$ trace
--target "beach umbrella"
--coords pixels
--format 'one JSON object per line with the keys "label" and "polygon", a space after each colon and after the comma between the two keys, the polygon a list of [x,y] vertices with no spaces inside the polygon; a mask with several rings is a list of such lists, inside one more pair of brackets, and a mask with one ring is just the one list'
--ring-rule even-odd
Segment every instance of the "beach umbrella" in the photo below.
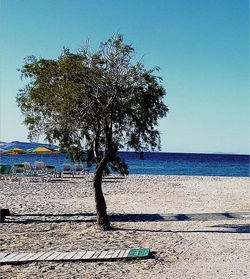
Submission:
{"label": "beach umbrella", "polygon": [[60,153],[66,153],[67,151],[63,149],[62,150],[59,146],[58,148],[55,148],[54,151],[56,151]]}
{"label": "beach umbrella", "polygon": [[59,151],[55,151],[44,146],[39,146],[37,147],[28,149],[24,152],[27,154],[40,154],[41,156],[41,160],[43,160],[43,154],[55,154],[59,153]]}
{"label": "beach umbrella", "polygon": [[60,153],[57,151],[55,151],[51,149],[47,148],[43,146],[39,146],[39,147],[29,149],[25,151],[25,153],[30,154],[30,153],[41,154],[45,154],[48,153],[46,154]]}
{"label": "beach umbrella", "polygon": [[3,153],[5,153],[11,155],[16,155],[25,153],[25,151],[23,149],[15,147],[8,149],[2,152]]}

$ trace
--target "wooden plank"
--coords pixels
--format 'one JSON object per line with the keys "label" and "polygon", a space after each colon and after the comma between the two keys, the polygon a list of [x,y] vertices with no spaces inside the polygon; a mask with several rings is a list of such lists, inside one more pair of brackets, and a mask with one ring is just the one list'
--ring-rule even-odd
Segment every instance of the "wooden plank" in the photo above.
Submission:
{"label": "wooden plank", "polygon": [[27,253],[0,253],[0,262],[3,263],[15,262],[36,261],[41,261],[46,260],[44,261],[57,260],[81,260],[110,259],[133,258],[140,258],[148,256],[150,249],[149,248],[145,249],[126,249],[120,250],[98,251],[83,251],[63,252],[53,251],[49,252]]}
{"label": "wooden plank", "polygon": [[127,258],[129,253],[131,249],[127,249],[126,251],[125,249],[125,252],[123,256],[125,258]]}
{"label": "wooden plank", "polygon": [[148,256],[150,251],[150,249],[148,248],[146,249],[141,249],[140,253],[139,251],[139,256],[142,257]]}
{"label": "wooden plank", "polygon": [[121,250],[116,250],[111,252],[114,252],[110,255],[109,256],[110,259],[114,259],[117,258]]}
{"label": "wooden plank", "polygon": [[27,253],[27,255],[22,258],[22,261],[25,261],[35,255],[37,254],[35,253]]}
{"label": "wooden plank", "polygon": [[86,254],[85,254],[80,258],[83,259],[90,259],[95,253],[95,251],[87,251]]}
{"label": "wooden plank", "polygon": [[129,254],[129,257],[137,257],[139,252],[138,249],[132,249]]}
{"label": "wooden plank", "polygon": [[10,254],[11,253],[2,253],[1,251],[0,256],[0,263],[2,259],[6,257],[6,256]]}
{"label": "wooden plank", "polygon": [[149,255],[150,251],[150,249],[148,248],[144,249],[141,249],[140,253],[139,251],[139,256],[141,257],[145,257]]}
{"label": "wooden plank", "polygon": [[69,252],[62,252],[55,258],[53,259],[56,260],[63,260],[64,257],[68,255]]}
{"label": "wooden plank", "polygon": [[133,249],[129,252],[128,257],[144,257],[148,256],[148,255],[150,251],[150,249],[148,248],[146,249]]}
{"label": "wooden plank", "polygon": [[81,257],[85,254],[86,254],[87,251],[80,251],[76,253],[71,259],[72,260],[77,260],[81,259]]}
{"label": "wooden plank", "polygon": [[117,257],[118,258],[123,258],[123,256],[126,251],[127,250],[120,250],[120,252]]}
{"label": "wooden plank", "polygon": [[69,260],[78,252],[76,251],[72,252],[67,252],[67,253],[63,258],[63,260]]}
{"label": "wooden plank", "polygon": [[45,259],[45,261],[55,260],[53,259],[58,256],[61,252],[53,252],[50,256]]}
{"label": "wooden plank", "polygon": [[31,253],[21,253],[23,254],[22,257],[18,257],[18,262],[23,262],[26,258],[31,256],[33,254]]}
{"label": "wooden plank", "polygon": [[105,257],[105,259],[113,258],[112,257],[113,255],[116,251],[120,252],[120,250],[118,250],[114,251],[116,250],[112,250],[108,251],[108,252]]}
{"label": "wooden plank", "polygon": [[21,259],[27,255],[28,254],[30,253],[18,253],[15,257],[11,259],[11,262],[15,262],[22,261]]}
{"label": "wooden plank", "polygon": [[99,254],[98,259],[104,259],[108,252],[109,251],[102,251],[100,255]]}
{"label": "wooden plank", "polygon": [[36,253],[33,257],[32,255],[32,258],[29,258],[28,261],[32,260],[33,261],[39,261],[44,259],[43,256],[48,253],[46,252],[40,252]]}
{"label": "wooden plank", "polygon": [[143,257],[144,253],[144,249],[140,249],[138,253],[138,257]]}
{"label": "wooden plank", "polygon": [[[54,252],[51,251],[49,252],[43,252],[43,254],[38,257],[37,258],[35,254],[33,258],[35,258],[40,261],[44,260],[48,257]],[[29,258],[28,260],[30,260]]]}
{"label": "wooden plank", "polygon": [[15,257],[15,256],[19,254],[17,253],[11,253],[8,255],[3,259],[2,260],[1,262],[11,262],[11,259]]}
{"label": "wooden plank", "polygon": [[95,251],[95,253],[89,258],[92,259],[97,259],[98,257],[101,253],[101,251]]}
{"label": "wooden plank", "polygon": [[43,254],[46,252],[40,252],[38,253],[34,253],[29,257],[24,261],[34,261]]}

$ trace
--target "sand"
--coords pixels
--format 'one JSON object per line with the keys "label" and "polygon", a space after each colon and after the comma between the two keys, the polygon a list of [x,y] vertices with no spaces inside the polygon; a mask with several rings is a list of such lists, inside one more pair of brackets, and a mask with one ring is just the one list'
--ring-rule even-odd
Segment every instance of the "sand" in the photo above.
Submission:
{"label": "sand", "polygon": [[249,178],[211,177],[136,175],[130,175],[124,178],[117,176],[108,177],[104,179],[103,186],[110,219],[115,230],[111,231],[101,231],[96,227],[95,207],[92,188],[93,175],[82,178],[66,178],[45,183],[36,182],[22,183],[0,181],[0,208],[9,208],[15,215],[6,218],[5,222],[0,225],[0,252],[30,252],[53,251],[97,250],[144,248],[150,248],[152,252],[152,258],[141,260],[121,260],[110,262],[35,262],[18,265],[1,265],[0,270],[0,278],[66,278],[203,278],[250,278],[249,251],[249,231],[250,207]]}

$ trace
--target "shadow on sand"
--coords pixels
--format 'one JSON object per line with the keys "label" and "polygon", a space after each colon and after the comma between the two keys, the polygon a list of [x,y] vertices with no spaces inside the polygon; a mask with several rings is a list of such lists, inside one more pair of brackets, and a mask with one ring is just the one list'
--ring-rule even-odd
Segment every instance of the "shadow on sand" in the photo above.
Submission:
{"label": "shadow on sand", "polygon": [[[163,233],[167,233],[165,232],[172,233],[223,233],[221,234],[226,233],[250,233],[250,229],[249,231],[250,225],[248,224],[245,225],[239,224],[232,225],[228,224],[226,228],[227,228],[227,230],[223,229],[219,230],[210,229],[208,228],[212,228],[215,226],[211,226],[207,227],[208,229],[200,230],[158,230],[140,229],[136,229],[130,228],[132,229],[126,228],[115,228],[115,230],[122,231],[128,231],[140,232],[144,232]],[[226,224],[222,225],[218,225],[218,227],[224,228],[222,227]],[[246,239],[241,239],[244,240]]]}
{"label": "shadow on sand", "polygon": [[[250,218],[250,212],[226,212],[224,213],[208,213],[186,214],[114,214],[110,216],[110,221],[115,225],[116,222],[167,222],[200,221],[206,221],[239,220],[245,220]],[[92,223],[96,222],[96,214],[92,213],[76,213],[72,214],[15,214],[6,218],[5,223],[27,224],[52,223]],[[115,228],[115,230],[146,232],[161,232],[184,233],[198,233],[202,232],[207,233],[249,233],[250,226],[246,224],[217,224],[212,226],[206,227],[210,229],[200,230],[188,230],[184,231],[162,230],[154,230],[126,228]]]}
{"label": "shadow on sand", "polygon": [[218,220],[239,219],[249,219],[250,217],[250,212],[236,212],[232,213],[227,212],[223,213],[203,213],[181,214],[122,214],[112,215],[110,216],[110,220],[114,222],[142,222],[169,221],[167,222],[174,221],[214,221]]}

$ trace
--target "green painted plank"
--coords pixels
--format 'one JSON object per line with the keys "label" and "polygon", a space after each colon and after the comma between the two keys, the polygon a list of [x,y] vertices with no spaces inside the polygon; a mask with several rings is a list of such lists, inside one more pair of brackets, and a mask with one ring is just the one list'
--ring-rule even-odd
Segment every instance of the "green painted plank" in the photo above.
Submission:
{"label": "green painted plank", "polygon": [[145,257],[149,255],[150,249],[148,248],[146,249],[141,249],[139,252],[139,256],[141,257]]}
{"label": "green painted plank", "polygon": [[146,249],[131,249],[128,255],[128,257],[145,257],[149,255],[150,249],[148,248]]}
{"label": "green painted plank", "polygon": [[138,255],[139,249],[132,249],[129,253],[128,257],[137,257]]}

